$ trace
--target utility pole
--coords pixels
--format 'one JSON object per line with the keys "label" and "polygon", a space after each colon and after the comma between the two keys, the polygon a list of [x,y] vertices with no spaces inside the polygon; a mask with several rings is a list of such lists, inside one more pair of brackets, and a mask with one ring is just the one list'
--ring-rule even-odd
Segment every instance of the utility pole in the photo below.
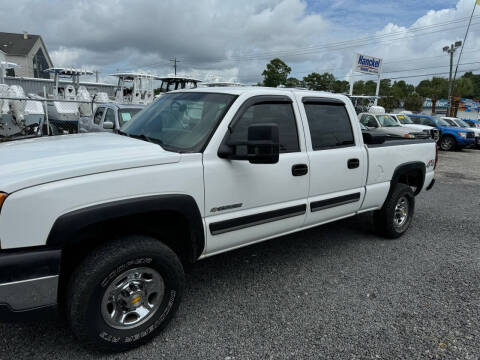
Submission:
{"label": "utility pole", "polygon": [[466,31],[461,49],[457,62],[454,75],[453,78],[452,88],[452,92],[456,91],[455,90],[455,82],[457,74],[458,69],[463,52],[463,51],[466,41],[468,35],[472,20],[476,7],[477,3],[478,4],[480,5],[480,0],[475,0],[475,1]]}
{"label": "utility pole", "polygon": [[175,56],[173,59],[170,59],[170,62],[173,62],[174,68],[174,73],[176,77],[177,74],[177,63],[182,61],[177,60],[177,59]]}
{"label": "utility pole", "polygon": [[95,71],[96,79],[96,83],[99,83],[99,71],[97,70]]}
{"label": "utility pole", "polygon": [[455,52],[458,48],[462,46],[462,41],[458,41],[449,46],[445,46],[442,50],[450,55],[450,69],[449,73],[448,92],[448,101],[447,116],[451,115],[452,102],[452,98],[453,94],[452,95],[453,88],[452,84],[453,66],[453,57]]}

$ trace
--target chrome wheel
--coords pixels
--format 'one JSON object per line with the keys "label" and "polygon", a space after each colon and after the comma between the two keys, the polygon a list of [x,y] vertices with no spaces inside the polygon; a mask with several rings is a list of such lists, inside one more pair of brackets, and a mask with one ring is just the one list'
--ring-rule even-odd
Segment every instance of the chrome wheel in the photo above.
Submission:
{"label": "chrome wheel", "polygon": [[109,286],[106,290],[103,297],[101,307],[102,315],[107,324],[114,328],[125,330],[133,328],[142,324],[155,314],[163,300],[165,289],[165,284],[161,275],[154,269],[147,267],[140,267],[127,270],[117,277]]}
{"label": "chrome wheel", "polygon": [[443,150],[449,150],[453,148],[455,144],[455,142],[453,138],[449,136],[445,136],[441,141],[441,146]]}
{"label": "chrome wheel", "polygon": [[408,199],[404,196],[400,197],[395,207],[394,218],[394,225],[397,229],[401,227],[407,222],[408,218],[409,207],[409,203]]}

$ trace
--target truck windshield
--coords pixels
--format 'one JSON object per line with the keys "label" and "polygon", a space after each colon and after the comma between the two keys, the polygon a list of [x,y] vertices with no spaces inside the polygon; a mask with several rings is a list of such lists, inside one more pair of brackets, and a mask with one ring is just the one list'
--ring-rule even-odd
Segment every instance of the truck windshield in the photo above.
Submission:
{"label": "truck windshield", "polygon": [[449,124],[447,125],[453,127],[457,127],[459,126],[455,123],[456,122],[450,119],[442,119]]}
{"label": "truck windshield", "polygon": [[167,150],[179,152],[197,152],[201,151],[213,132],[236,98],[236,95],[201,92],[181,92],[179,93],[167,93],[149,106],[144,109],[121,128],[120,134],[159,144]]}
{"label": "truck windshield", "polygon": [[118,110],[118,118],[120,127],[121,127],[133,118],[134,115],[138,113],[142,109],[138,108],[122,108]]}
{"label": "truck windshield", "polygon": [[456,118],[455,123],[457,123],[459,127],[465,128],[469,128],[470,127],[467,123],[460,119],[457,119]]}
{"label": "truck windshield", "polygon": [[405,125],[410,124],[414,124],[414,122],[406,115],[405,115],[401,114],[403,115],[398,115],[396,116],[400,123]]}
{"label": "truck windshield", "polygon": [[378,115],[377,118],[379,121],[382,127],[398,127],[400,126],[393,118],[388,115]]}
{"label": "truck windshield", "polygon": [[[439,126],[452,127],[447,121],[439,117],[434,117],[437,122]],[[453,125],[453,126],[457,126],[455,125]]]}

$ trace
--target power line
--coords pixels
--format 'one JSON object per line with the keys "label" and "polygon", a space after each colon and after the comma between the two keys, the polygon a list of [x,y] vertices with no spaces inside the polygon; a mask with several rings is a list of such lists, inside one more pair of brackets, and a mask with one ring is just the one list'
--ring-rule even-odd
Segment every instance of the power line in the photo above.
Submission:
{"label": "power line", "polygon": [[[318,73],[322,72],[335,71],[346,70],[350,70],[353,66],[348,66],[344,67],[325,68],[313,71],[305,72],[298,72],[294,75],[300,75],[309,74],[313,72],[318,72]],[[436,58],[440,58],[444,59],[443,55],[432,57],[425,57],[421,58],[421,57],[416,58],[406,59],[395,61],[384,61],[384,65],[389,65],[395,63],[401,62],[405,62],[422,61],[426,59]],[[430,68],[447,67],[448,65],[440,65],[436,66],[430,66],[426,69]],[[404,69],[402,70],[397,70],[397,72],[412,71],[416,69]],[[473,49],[463,52],[475,52],[480,50],[480,49]],[[395,71],[382,72],[384,73],[390,73]],[[354,75],[357,76],[364,76],[362,75]],[[460,64],[463,65],[465,64]]]}
{"label": "power line", "polygon": [[[387,79],[394,80],[401,79],[412,78],[430,76],[437,76],[449,74],[449,72],[439,72],[437,73],[429,73],[414,75],[403,76],[395,77],[389,77],[384,79]],[[478,69],[462,70],[459,71],[464,73],[469,72],[479,71],[480,69],[480,68],[476,68]]]}
{"label": "power line", "polygon": [[[323,49],[328,49],[328,51],[334,51],[343,50],[352,47],[360,47],[365,46],[374,41],[376,44],[389,43],[413,38],[417,36],[437,33],[455,29],[463,26],[463,25],[439,29],[437,28],[453,25],[464,21],[470,17],[465,17],[443,22],[414,28],[403,31],[399,31],[381,35],[372,34],[360,38],[338,42],[315,45],[296,49],[258,53],[234,56],[230,58],[219,58],[210,60],[210,63],[249,61],[260,60],[264,55],[269,57],[281,54],[284,56],[300,56],[321,51]],[[385,61],[385,64],[389,64],[408,61],[421,61],[430,58],[440,58],[440,56],[429,57],[389,61]],[[390,73],[423,70],[427,68],[419,68],[417,69],[409,69],[386,72],[384,73]],[[143,65],[142,67],[153,67],[166,64],[164,62]],[[194,58],[181,61],[187,64],[194,64]],[[338,71],[345,68],[339,68],[337,67],[330,70],[334,71]],[[480,18],[480,16],[471,16],[475,19]],[[436,28],[438,29],[432,31],[424,31]],[[473,25],[478,25],[480,22],[474,22]],[[331,69],[318,70],[321,71],[327,71]],[[352,76],[364,76],[355,74]],[[473,49],[469,51],[475,51],[478,49]],[[444,66],[435,66],[438,68]],[[420,76],[428,76],[426,75],[417,75]],[[169,61],[176,61],[174,59]],[[461,65],[469,64],[467,63]]]}
{"label": "power line", "polygon": [[[445,29],[438,29],[434,31],[430,31],[419,34],[415,34],[414,32],[420,31],[431,28],[448,25],[459,22],[459,20],[454,20],[456,21],[445,22],[413,29],[381,35],[376,35],[372,38],[366,37],[340,42],[335,42],[314,46],[307,48],[302,48],[287,50],[281,50],[268,53],[247,55],[225,58],[212,59],[210,62],[235,62],[249,60],[258,60],[272,57],[273,56],[283,56],[285,57],[306,55],[324,50],[335,51],[342,50],[353,47],[358,47],[368,45],[372,40],[379,44],[402,40],[410,39],[420,35],[431,34],[459,28],[463,28],[463,25],[452,27]],[[193,64],[194,58],[187,62]],[[388,37],[392,37],[397,36],[396,38],[388,39]],[[474,25],[480,24],[480,22],[475,22]],[[480,18],[480,16],[476,16],[473,18]],[[379,39],[382,41],[377,41]]]}
{"label": "power line", "polygon": [[[221,58],[211,59],[209,63],[230,62],[238,62],[252,60],[258,60],[270,58],[273,56],[300,56],[318,52],[320,50],[327,49],[333,51],[343,50],[352,47],[359,47],[368,45],[370,42],[385,39],[377,43],[380,43],[390,42],[408,39],[416,36],[435,33],[458,28],[463,27],[463,25],[453,27],[446,29],[438,29],[434,31],[426,31],[421,34],[414,34],[417,32],[459,23],[469,19],[469,16],[439,23],[417,27],[403,31],[399,31],[381,35],[371,34],[360,38],[337,42],[334,42],[287,50],[282,50],[234,56],[229,58]],[[154,63],[141,66],[143,67],[153,67],[165,64],[165,62]],[[195,58],[192,58],[182,61],[187,64],[195,64]],[[387,38],[399,35],[403,36],[392,39]],[[475,19],[480,18],[480,14],[472,17]],[[474,26],[480,24],[480,22],[474,22]]]}

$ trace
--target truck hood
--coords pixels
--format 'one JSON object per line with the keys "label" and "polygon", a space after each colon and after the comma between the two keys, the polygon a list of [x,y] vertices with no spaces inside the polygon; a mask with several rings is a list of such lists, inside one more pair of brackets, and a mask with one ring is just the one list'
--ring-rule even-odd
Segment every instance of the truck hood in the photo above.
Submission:
{"label": "truck hood", "polygon": [[98,173],[138,167],[157,165],[178,162],[182,156],[178,153],[164,151],[159,145],[127,137],[108,133],[91,133],[38,138],[0,143],[0,191],[10,193],[28,187],[59,180]]}
{"label": "truck hood", "polygon": [[434,129],[434,127],[425,125],[415,124],[404,124],[401,126],[410,129],[412,129],[417,131],[430,130]]}
{"label": "truck hood", "polygon": [[[386,134],[387,135],[399,137],[404,137],[406,134],[411,133],[416,133],[402,126],[398,126],[400,127],[381,127],[377,129],[378,131]],[[417,131],[420,132],[422,131]]]}

